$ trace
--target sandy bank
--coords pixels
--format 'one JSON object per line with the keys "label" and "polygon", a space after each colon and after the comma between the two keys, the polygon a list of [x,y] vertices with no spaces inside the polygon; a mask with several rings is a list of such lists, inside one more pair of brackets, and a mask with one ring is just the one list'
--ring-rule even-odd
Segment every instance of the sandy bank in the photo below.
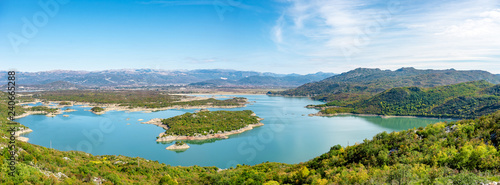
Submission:
{"label": "sandy bank", "polygon": [[211,134],[196,136],[174,136],[170,135],[166,136],[164,132],[160,133],[158,137],[157,142],[168,142],[178,140],[203,140],[215,138],[223,139],[227,139],[229,135],[236,134],[237,134],[253,129],[254,127],[263,126],[264,124],[260,122],[255,124],[250,124],[244,127],[237,130],[230,131],[221,133]]}

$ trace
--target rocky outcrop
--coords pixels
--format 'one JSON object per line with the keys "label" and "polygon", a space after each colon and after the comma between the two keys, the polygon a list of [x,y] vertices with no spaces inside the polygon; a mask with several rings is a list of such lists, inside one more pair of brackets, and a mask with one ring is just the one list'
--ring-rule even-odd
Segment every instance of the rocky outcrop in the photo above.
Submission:
{"label": "rocky outcrop", "polygon": [[190,146],[184,143],[185,144],[180,145],[174,144],[167,147],[165,148],[168,150],[184,150],[190,148]]}

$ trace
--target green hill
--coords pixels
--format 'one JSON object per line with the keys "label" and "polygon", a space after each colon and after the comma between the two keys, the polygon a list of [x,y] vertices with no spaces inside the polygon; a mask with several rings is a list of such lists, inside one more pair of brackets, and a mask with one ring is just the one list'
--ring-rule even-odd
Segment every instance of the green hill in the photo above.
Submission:
{"label": "green hill", "polygon": [[464,118],[473,118],[492,113],[500,109],[500,96],[498,96],[499,85],[494,85],[484,80],[430,88],[412,87],[399,87],[390,89],[364,100],[351,103],[344,106],[327,108],[320,111],[325,114],[346,113],[344,112],[370,114],[390,115],[419,116],[447,117]]}
{"label": "green hill", "polygon": [[338,75],[330,77],[318,82],[305,84],[296,88],[281,92],[275,92],[270,94],[293,96],[309,96],[316,100],[332,101],[339,100],[338,96],[347,96],[344,94],[368,95],[372,95],[394,87],[406,87],[410,86],[425,87],[433,87],[453,84],[471,81],[484,80],[494,84],[500,83],[500,76],[484,71],[475,70],[467,71],[458,71],[453,69],[445,70],[419,70],[412,68],[402,68],[394,71],[386,70],[363,68],[357,68],[357,69]]}

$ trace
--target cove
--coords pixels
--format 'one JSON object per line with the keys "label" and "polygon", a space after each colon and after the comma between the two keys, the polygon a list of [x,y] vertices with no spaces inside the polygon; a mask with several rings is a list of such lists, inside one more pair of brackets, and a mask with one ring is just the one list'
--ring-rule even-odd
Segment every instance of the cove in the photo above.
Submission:
{"label": "cove", "polygon": [[[385,131],[389,132],[424,126],[443,121],[453,121],[449,119],[419,118],[383,118],[376,116],[355,116],[311,117],[307,115],[318,110],[305,108],[306,105],[323,103],[306,98],[290,97],[279,97],[263,95],[233,95],[247,98],[251,103],[245,107],[229,109],[220,109],[212,108],[208,110],[253,110],[265,125],[243,133],[229,136],[229,139],[219,140],[215,139],[203,141],[185,141],[192,147],[185,151],[171,151],[164,149],[172,143],[156,143],[156,138],[164,129],[153,125],[139,123],[154,118],[166,118],[198,110],[196,109],[176,109],[147,113],[140,112],[110,111],[102,115],[96,115],[88,111],[90,107],[75,106],[69,107],[78,111],[65,113],[68,117],[61,115],[54,117],[47,117],[43,115],[32,115],[16,120],[22,124],[31,128],[33,132],[24,135],[31,143],[63,151],[76,150],[88,152],[94,155],[121,155],[133,157],[141,157],[174,166],[216,166],[220,168],[227,168],[242,164],[253,165],[268,161],[293,164],[306,161],[325,153],[334,145],[339,144],[344,146],[362,142],[365,139],[370,139],[378,133]],[[100,128],[104,124],[111,125],[108,131]],[[215,96],[222,99],[226,96]]]}

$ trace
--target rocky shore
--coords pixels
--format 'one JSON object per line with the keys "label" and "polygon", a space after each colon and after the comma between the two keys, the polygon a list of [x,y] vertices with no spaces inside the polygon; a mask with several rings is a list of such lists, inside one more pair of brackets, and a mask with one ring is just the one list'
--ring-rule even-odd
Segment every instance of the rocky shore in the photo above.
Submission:
{"label": "rocky shore", "polygon": [[65,110],[62,111],[65,112],[73,112],[78,110],[73,109],[69,109],[69,108]]}
{"label": "rocky shore", "polygon": [[177,105],[168,107],[156,108],[137,108],[139,107],[131,108],[123,106],[119,106],[118,104],[102,104],[98,106],[104,107],[104,111],[98,112],[99,114],[103,114],[108,111],[120,111],[137,112],[142,111],[145,113],[150,113],[150,112],[166,110],[173,109],[197,109],[218,108],[234,108],[243,107],[247,106],[245,104],[241,104],[237,106],[216,106],[212,105],[194,106],[188,106],[190,105],[183,106]]}
{"label": "rocky shore", "polygon": [[15,135],[17,140],[25,142],[28,142],[29,140],[29,138],[20,136],[22,134],[28,133],[34,131],[28,128],[25,129],[21,129],[23,130],[16,131]]}

